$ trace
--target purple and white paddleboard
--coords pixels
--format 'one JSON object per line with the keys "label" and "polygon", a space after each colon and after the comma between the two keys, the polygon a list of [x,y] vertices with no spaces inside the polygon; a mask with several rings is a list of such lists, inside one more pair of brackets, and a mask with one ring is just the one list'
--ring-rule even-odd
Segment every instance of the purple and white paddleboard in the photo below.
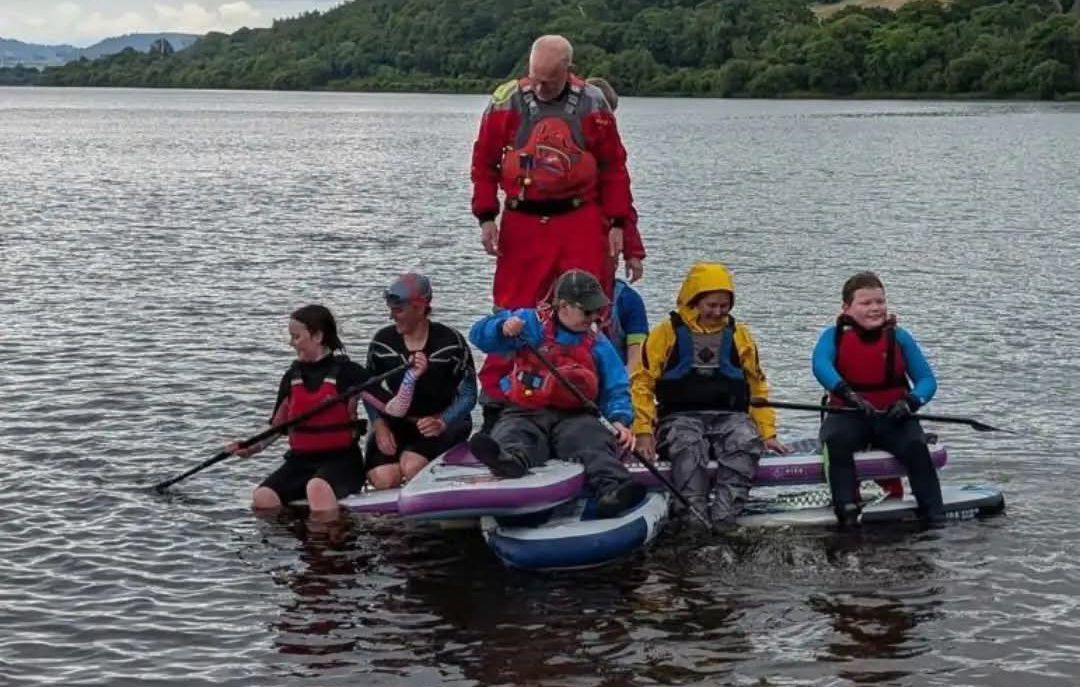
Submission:
{"label": "purple and white paddleboard", "polygon": [[400,516],[417,520],[435,520],[517,515],[546,510],[578,496],[586,483],[582,465],[553,460],[518,479],[502,479],[495,476],[469,452],[467,444],[460,444],[432,461],[401,489],[396,503]]}
{"label": "purple and white paddleboard", "polygon": [[[814,438],[793,442],[794,453],[783,455],[768,453],[761,460],[756,471],[754,485],[758,487],[826,483],[825,470],[819,444]],[[856,474],[859,480],[881,479],[906,476],[906,471],[901,463],[891,455],[879,449],[855,453]],[[636,463],[628,466],[635,479],[648,487],[660,487],[659,483],[647,469]],[[947,452],[944,445],[935,443],[929,446],[932,460],[936,467],[940,469],[947,463]],[[665,476],[670,477],[671,467],[669,463],[661,462],[657,466]],[[710,463],[710,471],[715,472],[715,463]]]}

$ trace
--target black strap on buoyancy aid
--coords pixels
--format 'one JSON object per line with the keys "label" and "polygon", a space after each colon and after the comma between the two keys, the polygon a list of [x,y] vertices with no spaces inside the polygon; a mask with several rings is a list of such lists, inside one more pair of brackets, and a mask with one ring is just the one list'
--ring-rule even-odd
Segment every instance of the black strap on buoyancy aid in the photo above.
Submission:
{"label": "black strap on buoyancy aid", "polygon": [[737,377],[726,375],[719,366],[709,375],[697,369],[693,357],[695,352],[694,337],[702,335],[691,332],[678,312],[671,312],[670,319],[677,340],[665,363],[663,373],[656,384],[657,411],[661,417],[671,412],[690,411],[722,411],[745,412],[749,410],[750,390],[735,341],[735,320],[730,315],[724,334],[730,338],[729,364],[742,375]]}

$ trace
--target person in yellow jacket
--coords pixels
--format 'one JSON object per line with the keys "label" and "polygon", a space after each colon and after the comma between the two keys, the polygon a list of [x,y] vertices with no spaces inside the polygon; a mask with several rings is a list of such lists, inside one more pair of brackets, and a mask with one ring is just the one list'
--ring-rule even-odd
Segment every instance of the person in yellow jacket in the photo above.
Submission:
{"label": "person in yellow jacket", "polygon": [[[696,507],[705,510],[711,492],[713,497],[709,512],[713,523],[731,525],[743,509],[759,460],[766,449],[785,454],[790,450],[777,439],[774,409],[749,406],[750,398],[768,398],[768,383],[759,361],[757,347],[748,327],[731,316],[735,296],[733,276],[722,263],[698,262],[691,267],[678,294],[676,311],[648,333],[640,365],[632,375],[631,390],[634,409],[634,427],[639,451],[650,460],[658,455],[672,463],[673,482]],[[707,468],[711,454],[719,468],[711,481]]]}

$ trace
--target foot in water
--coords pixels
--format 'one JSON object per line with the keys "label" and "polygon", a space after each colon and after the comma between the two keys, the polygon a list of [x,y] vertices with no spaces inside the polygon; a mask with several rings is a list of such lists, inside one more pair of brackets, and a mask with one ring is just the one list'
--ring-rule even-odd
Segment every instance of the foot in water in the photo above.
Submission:
{"label": "foot in water", "polygon": [[836,507],[836,514],[838,525],[841,529],[851,529],[860,526],[861,507],[854,503],[846,503]]}
{"label": "foot in water", "polygon": [[646,497],[646,490],[644,486],[632,480],[628,480],[599,496],[596,501],[596,516],[600,519],[614,517],[639,504]]}
{"label": "foot in water", "polygon": [[474,457],[486,466],[497,477],[510,479],[519,478],[527,474],[528,470],[524,462],[519,460],[503,451],[497,442],[486,434],[475,434],[468,441],[470,451]]}

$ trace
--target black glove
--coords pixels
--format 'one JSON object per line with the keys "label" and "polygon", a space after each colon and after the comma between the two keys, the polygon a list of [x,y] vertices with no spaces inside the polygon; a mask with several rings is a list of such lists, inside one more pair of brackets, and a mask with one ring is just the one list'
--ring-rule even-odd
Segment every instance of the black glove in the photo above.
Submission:
{"label": "black glove", "polygon": [[919,406],[919,401],[910,395],[908,395],[892,404],[886,412],[886,417],[891,420],[898,421],[904,420],[912,416]]}
{"label": "black glove", "polygon": [[846,405],[855,408],[859,410],[868,417],[873,417],[878,415],[879,411],[873,406],[863,397],[856,392],[846,383],[843,382],[833,391],[844,400]]}

